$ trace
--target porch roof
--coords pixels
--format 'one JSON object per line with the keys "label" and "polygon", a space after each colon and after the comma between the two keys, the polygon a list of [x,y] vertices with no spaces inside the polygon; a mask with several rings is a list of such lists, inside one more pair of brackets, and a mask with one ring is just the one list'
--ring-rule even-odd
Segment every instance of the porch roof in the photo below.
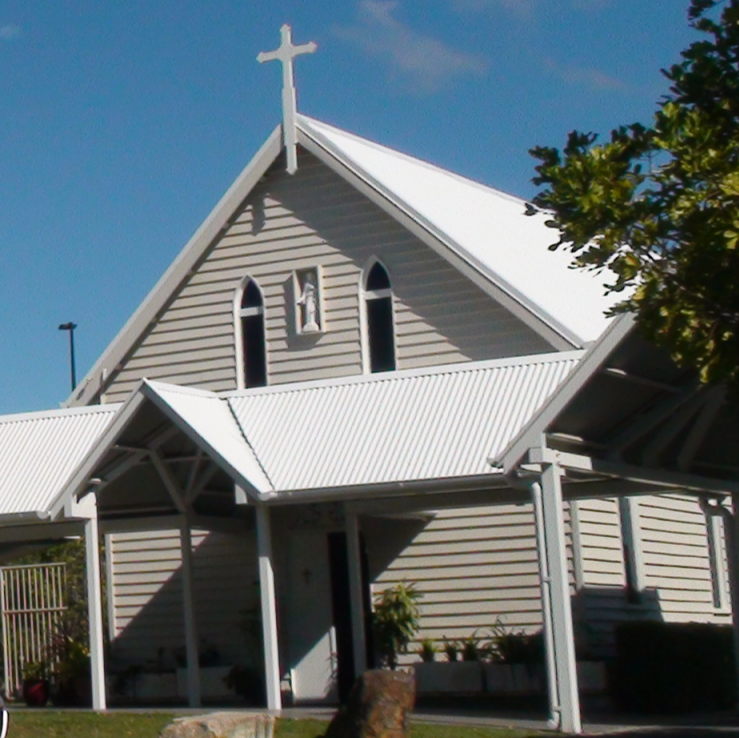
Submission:
{"label": "porch roof", "polygon": [[0,416],[0,523],[47,518],[52,503],[59,495],[80,463],[90,451],[116,415],[119,403],[85,408],[69,409]]}
{"label": "porch roof", "polygon": [[[170,489],[158,499],[195,503],[195,493],[188,495],[187,490],[197,488],[199,449],[250,496],[265,500],[347,492],[353,490],[436,480],[500,478],[485,462],[490,449],[502,449],[575,367],[584,352],[575,351],[376,375],[279,386],[220,394],[145,380],[124,405],[92,453],[83,462],[54,509],[59,511],[67,500],[84,492],[90,478],[100,478],[103,490],[113,480],[118,491],[126,473],[142,474],[141,465],[154,458],[156,476]],[[224,479],[220,477],[217,491],[224,502]],[[162,439],[158,447],[151,445],[154,438]]]}
{"label": "porch roof", "polygon": [[736,410],[727,401],[725,387],[701,385],[696,370],[678,367],[665,351],[646,341],[640,334],[631,316],[625,315],[613,324],[598,342],[594,344],[564,383],[546,401],[502,452],[490,455],[502,472],[510,473],[530,458],[530,450],[541,446],[541,439],[546,435],[547,445],[574,468],[581,467],[592,477],[629,479],[659,486],[717,494],[739,491],[739,421]]}

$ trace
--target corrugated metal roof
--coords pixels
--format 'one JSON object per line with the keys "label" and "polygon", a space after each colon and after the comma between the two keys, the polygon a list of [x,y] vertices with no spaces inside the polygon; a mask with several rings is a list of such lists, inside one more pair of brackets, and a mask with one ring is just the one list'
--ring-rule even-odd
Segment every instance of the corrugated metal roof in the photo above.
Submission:
{"label": "corrugated metal roof", "polygon": [[420,371],[401,371],[348,380],[321,382],[231,393],[226,396],[242,429],[277,492],[474,476],[494,473],[486,460],[503,449],[576,365],[583,353],[579,351],[506,360],[487,361]]}
{"label": "corrugated metal roof", "polygon": [[557,240],[557,233],[545,225],[546,216],[525,216],[525,201],[300,114],[300,125],[334,150],[335,154],[352,162],[392,198],[397,198],[434,230],[472,262],[481,266],[488,277],[501,286],[544,318],[553,318],[556,323],[584,342],[597,339],[610,322],[603,313],[616,302],[618,295],[605,296],[603,275],[570,268],[573,255],[563,250],[549,251],[547,246]]}
{"label": "corrugated metal roof", "polygon": [[0,516],[45,514],[73,472],[109,425],[120,405],[112,404],[79,409],[70,409],[5,416],[0,418]]}
{"label": "corrugated metal roof", "polygon": [[184,422],[192,437],[198,437],[229,466],[251,484],[260,493],[270,492],[273,488],[271,484],[232,413],[227,401],[219,398],[216,394],[207,391],[171,385],[159,382],[144,381],[150,391],[149,396],[153,393],[174,412]]}

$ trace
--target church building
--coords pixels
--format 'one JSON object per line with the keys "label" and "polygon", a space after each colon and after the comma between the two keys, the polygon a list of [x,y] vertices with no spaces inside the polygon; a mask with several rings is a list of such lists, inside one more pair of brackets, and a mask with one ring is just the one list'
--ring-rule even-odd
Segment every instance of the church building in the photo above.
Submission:
{"label": "church building", "polygon": [[[720,390],[705,388],[640,337],[629,315],[611,320],[599,276],[568,268],[570,255],[546,249],[554,239],[542,216],[526,217],[524,201],[296,112],[289,88],[284,118],[71,395],[62,411],[0,417],[0,533],[6,541],[29,540],[42,528],[66,535],[80,522],[91,537],[98,525],[105,544],[108,637],[118,665],[189,665],[179,692],[193,704],[223,696],[222,678],[210,683],[193,664],[215,658],[226,670],[236,663],[265,669],[268,705],[336,703],[372,657],[367,617],[375,595],[398,582],[413,583],[421,596],[421,639],[447,641],[489,636],[491,629],[544,633],[556,693],[550,695],[556,720],[565,730],[580,730],[574,643],[596,658],[612,652],[614,624],[627,618],[731,623],[723,499],[739,491],[733,448],[738,439]],[[283,60],[289,67],[291,43],[283,31]],[[93,637],[101,639],[99,614],[93,614]],[[105,705],[105,690],[97,684],[97,705]],[[102,673],[102,652],[92,666]]]}

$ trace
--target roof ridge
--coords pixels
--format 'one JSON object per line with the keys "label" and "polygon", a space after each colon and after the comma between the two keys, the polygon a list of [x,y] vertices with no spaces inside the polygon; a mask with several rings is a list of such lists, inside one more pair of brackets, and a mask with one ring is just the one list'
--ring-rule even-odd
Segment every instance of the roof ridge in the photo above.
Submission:
{"label": "roof ridge", "polygon": [[552,352],[519,356],[416,368],[369,374],[361,374],[344,377],[294,382],[249,389],[231,390],[218,393],[219,397],[229,400],[240,397],[253,397],[257,396],[363,384],[374,384],[440,375],[457,374],[501,368],[511,368],[522,366],[578,360],[586,353],[584,349],[574,349],[570,351]]}
{"label": "roof ridge", "polygon": [[248,437],[244,428],[237,415],[229,397],[222,397],[221,400],[225,402],[230,414],[244,441],[248,445],[252,452],[253,456],[263,473],[273,491],[277,490],[276,484],[272,478],[255,447]]}
{"label": "roof ridge", "polygon": [[115,403],[100,404],[74,407],[64,407],[45,410],[29,411],[4,415],[0,415],[0,424],[33,420],[39,420],[66,417],[72,417],[83,414],[92,414],[108,412],[115,412],[120,408],[123,403],[117,402]]}
{"label": "roof ridge", "polygon": [[371,140],[340,128],[303,114],[298,114],[298,122],[303,119],[310,125],[322,126],[363,144],[402,158],[423,168],[433,169],[461,182],[499,196],[504,199],[520,204],[525,207],[528,201],[525,199],[490,186],[477,180],[467,177],[445,167]]}

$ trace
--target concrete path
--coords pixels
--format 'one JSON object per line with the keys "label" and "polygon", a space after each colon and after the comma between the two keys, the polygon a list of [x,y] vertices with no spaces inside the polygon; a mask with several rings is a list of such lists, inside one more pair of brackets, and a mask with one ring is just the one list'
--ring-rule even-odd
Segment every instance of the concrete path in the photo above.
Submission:
{"label": "concrete path", "polygon": [[[584,737],[605,736],[613,738],[739,738],[739,716],[735,713],[716,714],[679,717],[661,717],[651,718],[616,715],[595,715],[583,721]],[[532,716],[517,713],[491,712],[480,710],[457,710],[449,708],[439,709],[421,708],[413,713],[413,721],[446,725],[459,725],[483,727],[501,727],[525,730],[548,730],[546,718],[538,715]],[[287,718],[307,718],[330,720],[334,713],[333,709],[300,707],[283,709],[282,715]]]}

